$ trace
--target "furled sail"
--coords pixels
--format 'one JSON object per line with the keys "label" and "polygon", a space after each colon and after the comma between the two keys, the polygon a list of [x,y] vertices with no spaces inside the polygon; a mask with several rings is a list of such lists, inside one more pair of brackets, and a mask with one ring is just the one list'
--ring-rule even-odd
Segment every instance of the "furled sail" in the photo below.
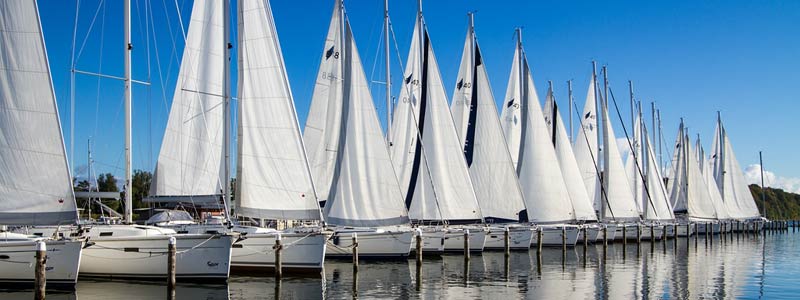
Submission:
{"label": "furled sail", "polygon": [[518,177],[522,188],[527,211],[528,221],[538,223],[558,223],[571,222],[575,220],[575,216],[570,198],[547,127],[545,123],[530,70],[522,47],[519,43],[514,56],[514,61],[501,117],[506,139],[512,158],[516,157]]}
{"label": "furled sail", "polygon": [[579,221],[597,221],[597,216],[594,210],[593,204],[588,195],[570,142],[562,119],[560,110],[555,101],[552,90],[548,90],[547,98],[545,104],[543,112],[546,123],[556,151],[556,155],[569,193],[576,219]]}
{"label": "furled sail", "polygon": [[390,151],[411,219],[423,221],[432,221],[445,220],[463,222],[472,222],[481,220],[482,216],[469,174],[467,166],[448,105],[438,66],[421,14],[417,20],[410,49],[399,100],[394,113]]}
{"label": "furled sail", "polygon": [[311,105],[311,113],[307,121],[304,138],[307,143],[316,187],[318,188],[321,200],[325,201],[324,216],[328,224],[347,226],[380,226],[405,224],[409,221],[401,190],[392,165],[355,42],[349,22],[344,16],[340,1],[336,1],[330,27],[324,48]]}
{"label": "furled sail", "polygon": [[713,171],[716,182],[726,206],[731,208],[732,217],[738,219],[750,219],[759,218],[760,214],[738,161],[736,158],[728,138],[727,133],[719,117],[712,149],[712,153]]}
{"label": "furled sail", "polygon": [[602,204],[600,178],[598,174],[601,159],[599,155],[597,111],[595,92],[595,76],[593,75],[590,81],[585,104],[580,120],[580,130],[576,136],[572,146],[579,171],[579,175],[582,180],[587,191],[587,195],[592,203],[595,214],[601,211]]}
{"label": "furled sail", "polygon": [[78,218],[62,133],[37,6],[35,1],[0,1],[0,166],[0,225],[53,225],[74,223]]}
{"label": "furled sail", "polygon": [[470,27],[465,43],[451,107],[452,114],[467,163],[477,198],[485,218],[495,221],[519,221],[519,214],[524,208],[522,193],[516,175],[515,166],[512,162],[505,141],[497,112],[497,108],[477,41],[474,36],[474,29]]}
{"label": "furled sail", "polygon": [[238,135],[236,206],[237,214],[254,218],[315,220],[320,218],[320,212],[299,128],[296,112],[269,1],[239,1],[238,12],[238,79]]}
{"label": "furled sail", "polygon": [[224,119],[225,78],[224,61],[226,57],[226,41],[224,41],[224,14],[228,13],[223,8],[224,1],[195,1],[193,7],[180,68],[166,128],[156,166],[150,192],[151,200],[160,202],[177,201],[217,201],[227,180],[223,176]]}

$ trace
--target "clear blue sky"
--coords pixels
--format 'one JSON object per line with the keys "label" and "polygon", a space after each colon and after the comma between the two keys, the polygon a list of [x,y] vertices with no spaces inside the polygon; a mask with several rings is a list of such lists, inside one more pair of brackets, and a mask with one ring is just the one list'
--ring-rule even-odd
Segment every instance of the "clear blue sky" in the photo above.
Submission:
{"label": "clear blue sky", "polygon": [[[593,59],[609,66],[610,82],[628,122],[627,80],[634,80],[636,96],[648,106],[653,99],[662,110],[666,142],[672,144],[679,118],[684,117],[692,133],[700,133],[709,148],[717,109],[721,112],[742,167],[758,162],[758,150],[765,150],[765,167],[780,176],[800,177],[799,140],[796,134],[800,98],[794,90],[800,78],[800,1],[679,1],[661,2],[639,1],[428,1],[424,2],[424,12],[448,95],[454,83],[466,29],[468,11],[476,11],[476,31],[497,101],[503,100],[514,48],[513,28],[524,26],[524,43],[542,101],[548,80],[554,81],[558,100],[566,107],[566,80],[574,79],[575,99],[582,108]],[[175,0],[153,0],[155,39],[150,38],[149,69],[142,16],[145,0],[133,0],[134,60],[134,79],[151,80],[152,87],[137,86],[134,91],[134,168],[152,170],[159,150],[183,45]],[[77,75],[76,88],[75,156],[73,169],[79,177],[85,172],[87,138],[94,137],[95,170],[121,175],[123,144],[122,83],[114,80]],[[272,5],[301,125],[305,120],[334,0],[293,1],[275,0]],[[100,0],[82,0],[78,29],[78,50],[89,33],[77,64],[77,69],[122,76],[122,1],[107,1],[88,33]],[[39,0],[40,12],[67,144],[70,140],[70,63],[75,1]],[[350,0],[345,3],[368,77],[379,49],[383,1]],[[414,20],[416,0],[391,0],[391,13],[401,58],[406,57]],[[383,87],[376,84],[373,89],[380,115],[384,116]],[[188,22],[192,0],[178,0],[185,27]],[[397,56],[393,51],[393,80],[397,83],[402,76]],[[380,56],[373,79],[383,80]]]}

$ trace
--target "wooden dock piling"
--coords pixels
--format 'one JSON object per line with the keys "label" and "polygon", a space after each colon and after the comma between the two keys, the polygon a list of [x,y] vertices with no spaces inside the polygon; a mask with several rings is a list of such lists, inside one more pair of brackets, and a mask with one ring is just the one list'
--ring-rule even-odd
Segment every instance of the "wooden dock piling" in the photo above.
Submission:
{"label": "wooden dock piling", "polygon": [[283,247],[282,242],[282,237],[280,233],[277,233],[275,239],[275,243],[273,247],[274,251],[275,261],[275,272],[274,274],[276,278],[280,279],[282,276],[282,258],[281,256]]}
{"label": "wooden dock piling", "polygon": [[38,241],[36,244],[35,260],[36,258],[35,267],[35,294],[34,296],[36,300],[41,300],[45,299],[46,281],[46,243],[43,241]]}

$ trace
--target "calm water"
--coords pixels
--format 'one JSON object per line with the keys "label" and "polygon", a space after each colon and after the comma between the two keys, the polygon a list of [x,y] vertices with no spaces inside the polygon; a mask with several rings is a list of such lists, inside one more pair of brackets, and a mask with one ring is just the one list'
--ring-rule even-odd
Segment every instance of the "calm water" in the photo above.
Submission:
{"label": "calm water", "polygon": [[[413,260],[394,262],[362,262],[357,276],[348,261],[327,261],[323,278],[287,278],[278,283],[273,278],[233,277],[227,285],[180,285],[176,292],[178,299],[266,299],[369,298],[399,298],[418,299],[441,298],[475,299],[484,298],[506,300],[524,298],[549,299],[634,299],[670,298],[685,299],[708,298],[797,298],[800,293],[800,262],[800,234],[791,232],[757,237],[740,235],[726,241],[716,236],[710,246],[700,237],[696,249],[694,239],[651,243],[643,242],[639,248],[632,242],[625,249],[618,243],[609,247],[604,256],[602,245],[590,245],[586,250],[581,246],[569,250],[563,258],[560,249],[545,249],[540,262],[535,252],[513,252],[506,262],[502,252],[490,252],[474,256],[466,266],[462,256],[454,255],[427,259],[419,272]],[[49,293],[47,299],[113,300],[118,299],[153,299],[166,297],[165,285],[148,283],[117,281],[108,282],[80,280],[76,292],[68,294]],[[0,292],[0,299],[32,299],[32,292]]]}

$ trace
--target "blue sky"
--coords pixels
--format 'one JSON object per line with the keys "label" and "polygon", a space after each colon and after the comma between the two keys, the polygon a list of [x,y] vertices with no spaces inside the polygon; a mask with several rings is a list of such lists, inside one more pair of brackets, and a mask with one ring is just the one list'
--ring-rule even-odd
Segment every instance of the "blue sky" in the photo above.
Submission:
{"label": "blue sky", "polygon": [[[466,29],[468,11],[476,11],[476,31],[497,101],[503,100],[514,49],[514,27],[524,27],[523,40],[542,101],[548,80],[554,81],[557,99],[566,107],[566,80],[574,79],[575,99],[582,108],[593,59],[608,65],[612,88],[628,122],[627,80],[633,80],[637,97],[646,104],[654,100],[662,111],[666,143],[672,144],[680,116],[684,117],[692,134],[699,133],[709,149],[717,109],[721,112],[742,167],[758,162],[758,150],[765,152],[765,167],[780,177],[800,177],[800,158],[795,153],[800,143],[794,132],[800,98],[793,90],[800,78],[800,1],[713,1],[487,1],[470,0],[464,1],[425,1],[424,14],[449,95],[454,84]],[[151,86],[137,86],[134,90],[134,167],[151,171],[157,158],[183,45],[177,11],[187,25],[192,0],[173,0],[152,0],[154,37],[145,37],[144,0],[133,0],[134,79],[152,82]],[[85,172],[87,139],[92,136],[96,171],[120,174],[123,161],[122,83],[117,80],[76,75],[74,170],[79,177]],[[275,0],[272,6],[301,124],[305,122],[322,48],[334,1],[324,0],[300,1]],[[122,76],[122,1],[107,1],[94,19],[100,0],[82,0],[78,24],[76,52],[83,48],[76,69]],[[70,143],[70,66],[75,9],[75,1],[39,0],[40,13],[66,140]],[[380,43],[383,1],[352,0],[345,3],[368,77],[377,58],[373,80],[384,80]],[[389,4],[400,57],[406,58],[414,20],[416,0],[394,0]],[[383,87],[376,84],[373,92],[380,115],[384,116]],[[393,81],[398,83],[402,73],[393,48]],[[624,136],[618,123],[617,137]]]}

